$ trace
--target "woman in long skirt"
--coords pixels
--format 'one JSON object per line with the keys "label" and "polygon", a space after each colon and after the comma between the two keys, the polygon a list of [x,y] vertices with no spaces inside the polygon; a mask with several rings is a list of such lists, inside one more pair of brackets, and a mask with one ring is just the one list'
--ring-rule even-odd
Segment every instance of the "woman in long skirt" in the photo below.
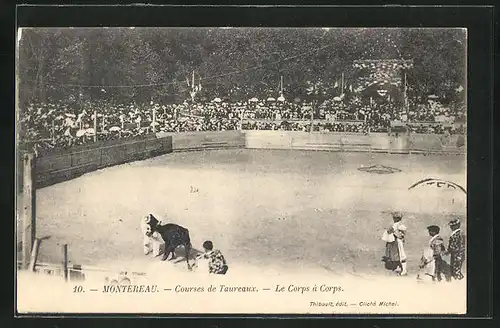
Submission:
{"label": "woman in long skirt", "polygon": [[402,222],[402,214],[398,212],[393,213],[393,225],[385,231],[382,237],[382,240],[386,241],[385,257],[384,255],[381,261],[385,262],[385,267],[389,270],[396,271],[394,270],[400,269],[400,275],[407,275],[406,256],[404,248],[404,241],[407,228]]}

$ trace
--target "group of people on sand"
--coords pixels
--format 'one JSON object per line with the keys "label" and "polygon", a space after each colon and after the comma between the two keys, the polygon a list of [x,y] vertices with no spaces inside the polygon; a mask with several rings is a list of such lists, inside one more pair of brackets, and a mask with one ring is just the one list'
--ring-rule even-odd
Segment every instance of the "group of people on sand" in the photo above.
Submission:
{"label": "group of people on sand", "polygon": [[[417,276],[417,280],[438,281],[442,281],[444,276],[446,281],[457,280],[463,280],[462,268],[465,258],[465,236],[461,230],[460,220],[454,219],[448,223],[451,231],[448,241],[448,246],[446,247],[443,237],[440,236],[440,227],[436,225],[431,225],[426,228],[430,238],[423,250],[419,265],[420,270]],[[394,222],[392,226],[385,230],[382,236],[382,240],[386,242],[385,254],[382,258],[386,269],[397,272],[402,276],[408,275],[407,266],[407,257],[404,246],[407,227],[402,223],[403,215],[399,211],[392,214]],[[450,255],[450,264],[443,257]]]}
{"label": "group of people on sand", "polygon": [[[229,268],[225,258],[220,250],[214,248],[213,242],[209,240],[205,240],[202,246],[204,251],[195,257],[195,263],[191,267],[191,269],[198,267],[198,261],[202,259],[206,260],[208,264],[208,274],[226,274]],[[164,242],[161,236],[156,231],[150,235],[146,234],[146,227],[144,224],[144,220],[141,220],[141,225],[144,238],[143,239],[143,246],[144,254],[148,256],[151,252],[156,257],[160,255],[164,252]]]}
{"label": "group of people on sand", "polygon": [[[465,277],[462,273],[462,267],[465,260],[465,236],[461,230],[461,224],[459,219],[453,219],[448,224],[451,231],[448,241],[447,248],[443,238],[440,234],[440,227],[436,225],[431,225],[426,228],[430,238],[423,250],[420,260],[419,266],[420,270],[417,276],[417,280],[438,281],[443,281],[443,275],[446,281],[457,280],[461,280]],[[405,237],[407,232],[407,228],[402,221],[403,217],[402,213],[396,212],[392,214],[393,220],[392,226],[384,230],[382,240],[386,243],[384,256],[382,258],[386,269],[397,272],[401,276],[408,276],[407,263],[407,256],[405,250]],[[208,260],[208,274],[226,274],[228,270],[228,266],[225,258],[220,250],[214,248],[213,241],[207,240],[202,245],[204,251],[196,256],[195,263],[191,268],[198,267],[198,260],[203,259]],[[144,234],[143,248],[145,256],[151,253],[155,256],[161,255],[164,242],[161,236],[156,233],[150,235]],[[447,263],[444,257],[450,255],[450,263]]]}

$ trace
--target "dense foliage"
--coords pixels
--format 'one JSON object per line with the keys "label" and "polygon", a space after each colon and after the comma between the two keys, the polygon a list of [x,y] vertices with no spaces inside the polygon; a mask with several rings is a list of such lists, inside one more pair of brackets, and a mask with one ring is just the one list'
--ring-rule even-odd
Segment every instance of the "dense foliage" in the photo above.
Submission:
{"label": "dense foliage", "polygon": [[[466,35],[463,29],[318,29],[237,29],[207,28],[203,29],[113,28],[69,29],[24,29],[19,42],[19,76],[20,104],[63,100],[68,101],[96,100],[122,102],[148,102],[152,100],[164,103],[180,102],[190,98],[187,80],[191,81],[194,69],[196,85],[203,85],[197,96],[200,100],[230,97],[235,100],[257,97],[277,96],[281,75],[284,80],[285,93],[292,98],[306,96],[307,81],[321,79],[325,81],[338,81],[343,72],[346,85],[355,80],[357,71],[352,67],[355,59],[413,59],[414,67],[408,72],[409,96],[415,99],[423,99],[432,93],[452,101],[461,101],[454,89],[465,85],[466,59]],[[269,90],[277,91],[269,96]]]}

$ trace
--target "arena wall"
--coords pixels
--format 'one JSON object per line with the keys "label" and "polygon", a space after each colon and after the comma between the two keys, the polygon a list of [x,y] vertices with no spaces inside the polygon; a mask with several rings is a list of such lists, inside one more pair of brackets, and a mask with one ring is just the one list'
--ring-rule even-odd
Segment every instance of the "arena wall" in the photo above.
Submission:
{"label": "arena wall", "polygon": [[173,151],[190,151],[211,149],[230,148],[240,148],[245,147],[245,134],[241,131],[223,131],[219,132],[213,131],[205,131],[201,132],[170,133],[158,133],[155,135],[159,138],[166,137],[172,137],[172,143]]}
{"label": "arena wall", "polygon": [[[161,155],[172,152],[172,137],[165,137],[163,138],[153,138],[141,140],[127,141],[117,144],[107,145],[103,146],[101,143],[94,144],[94,147],[90,147],[71,152],[41,156],[36,159],[36,187],[39,188],[75,178],[83,174],[107,167],[137,160],[146,159],[155,156]],[[22,176],[22,172],[18,171],[18,178]]]}
{"label": "arena wall", "polygon": [[412,134],[409,138],[409,147],[410,151],[414,152],[443,153],[456,153],[461,154],[465,153],[465,137],[456,135],[450,136],[441,135],[421,134]]}
{"label": "arena wall", "polygon": [[465,140],[460,141],[460,136],[421,135],[417,134],[405,135],[407,134],[391,135],[387,133],[371,133],[366,135],[353,133],[334,133],[313,132],[313,133],[294,131],[267,131],[254,130],[250,131],[245,131],[246,141],[246,147],[253,149],[287,149],[340,151],[357,152],[414,153],[434,153],[465,154]]}
{"label": "arena wall", "polygon": [[[311,150],[320,151],[373,152],[396,153],[422,153],[465,154],[465,138],[460,136],[450,136],[423,134],[399,135],[390,135],[386,133],[371,133],[366,135],[353,133],[332,133],[314,132],[249,130],[243,131],[168,133],[157,133],[155,137],[142,140],[124,141],[120,143],[104,144],[94,144],[72,151],[44,155],[36,159],[36,187],[39,188],[74,178],[86,173],[106,167],[165,154],[174,151],[188,151],[235,148],[264,149]],[[18,169],[18,181],[22,181],[21,165]]]}

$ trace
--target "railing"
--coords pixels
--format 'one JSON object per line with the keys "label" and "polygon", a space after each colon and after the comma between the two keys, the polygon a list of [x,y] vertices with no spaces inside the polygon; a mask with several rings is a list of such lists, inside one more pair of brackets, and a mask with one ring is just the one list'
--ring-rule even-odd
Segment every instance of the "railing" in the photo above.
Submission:
{"label": "railing", "polygon": [[181,151],[207,150],[211,149],[232,148],[241,148],[245,147],[245,135],[242,131],[234,130],[222,131],[218,132],[214,131],[194,132],[172,133],[163,132],[155,134],[160,138],[168,136],[172,138],[172,147],[174,152]]}
{"label": "railing", "polygon": [[439,135],[420,135],[377,133],[364,134],[360,133],[326,132],[277,131],[257,130],[249,130],[245,131],[247,148],[262,149],[290,149],[313,150],[343,151],[348,152],[373,152],[396,153],[427,153],[450,154],[465,154],[465,138],[462,136],[452,136],[446,137]]}
{"label": "railing", "polygon": [[[129,284],[137,282],[137,280],[144,278],[147,274],[143,272],[125,269],[118,270],[114,269],[91,266],[75,265],[69,266],[65,269],[63,264],[58,264],[42,262],[37,262],[34,266],[33,273],[46,275],[63,279],[66,277],[68,282],[80,282],[88,280],[97,280],[103,284]],[[22,270],[22,261],[17,261],[17,269]],[[65,270],[67,271],[65,275]]]}
{"label": "railing", "polygon": [[[160,138],[152,138],[141,140],[123,140],[119,143],[113,143],[106,145],[101,143],[91,144],[86,147],[74,150],[65,151],[36,158],[36,179],[35,183],[37,188],[44,187],[59,182],[65,181],[95,170],[136,160],[144,159],[168,153],[172,151],[172,137]],[[18,181],[18,190],[22,191],[22,165],[18,165],[17,175]]]}
{"label": "railing", "polygon": [[[186,151],[231,148],[260,148],[305,149],[347,151],[411,153],[432,153],[465,154],[465,135],[443,135],[404,133],[397,136],[386,133],[312,132],[269,130],[248,130],[240,131],[232,130],[230,131],[212,132],[158,133],[153,137],[141,140],[120,140],[107,143],[91,144],[43,156],[36,159],[37,187],[42,187],[70,179],[91,171],[136,160],[146,159],[153,156],[165,154],[172,151]],[[18,166],[18,177],[22,177],[22,166]]]}

